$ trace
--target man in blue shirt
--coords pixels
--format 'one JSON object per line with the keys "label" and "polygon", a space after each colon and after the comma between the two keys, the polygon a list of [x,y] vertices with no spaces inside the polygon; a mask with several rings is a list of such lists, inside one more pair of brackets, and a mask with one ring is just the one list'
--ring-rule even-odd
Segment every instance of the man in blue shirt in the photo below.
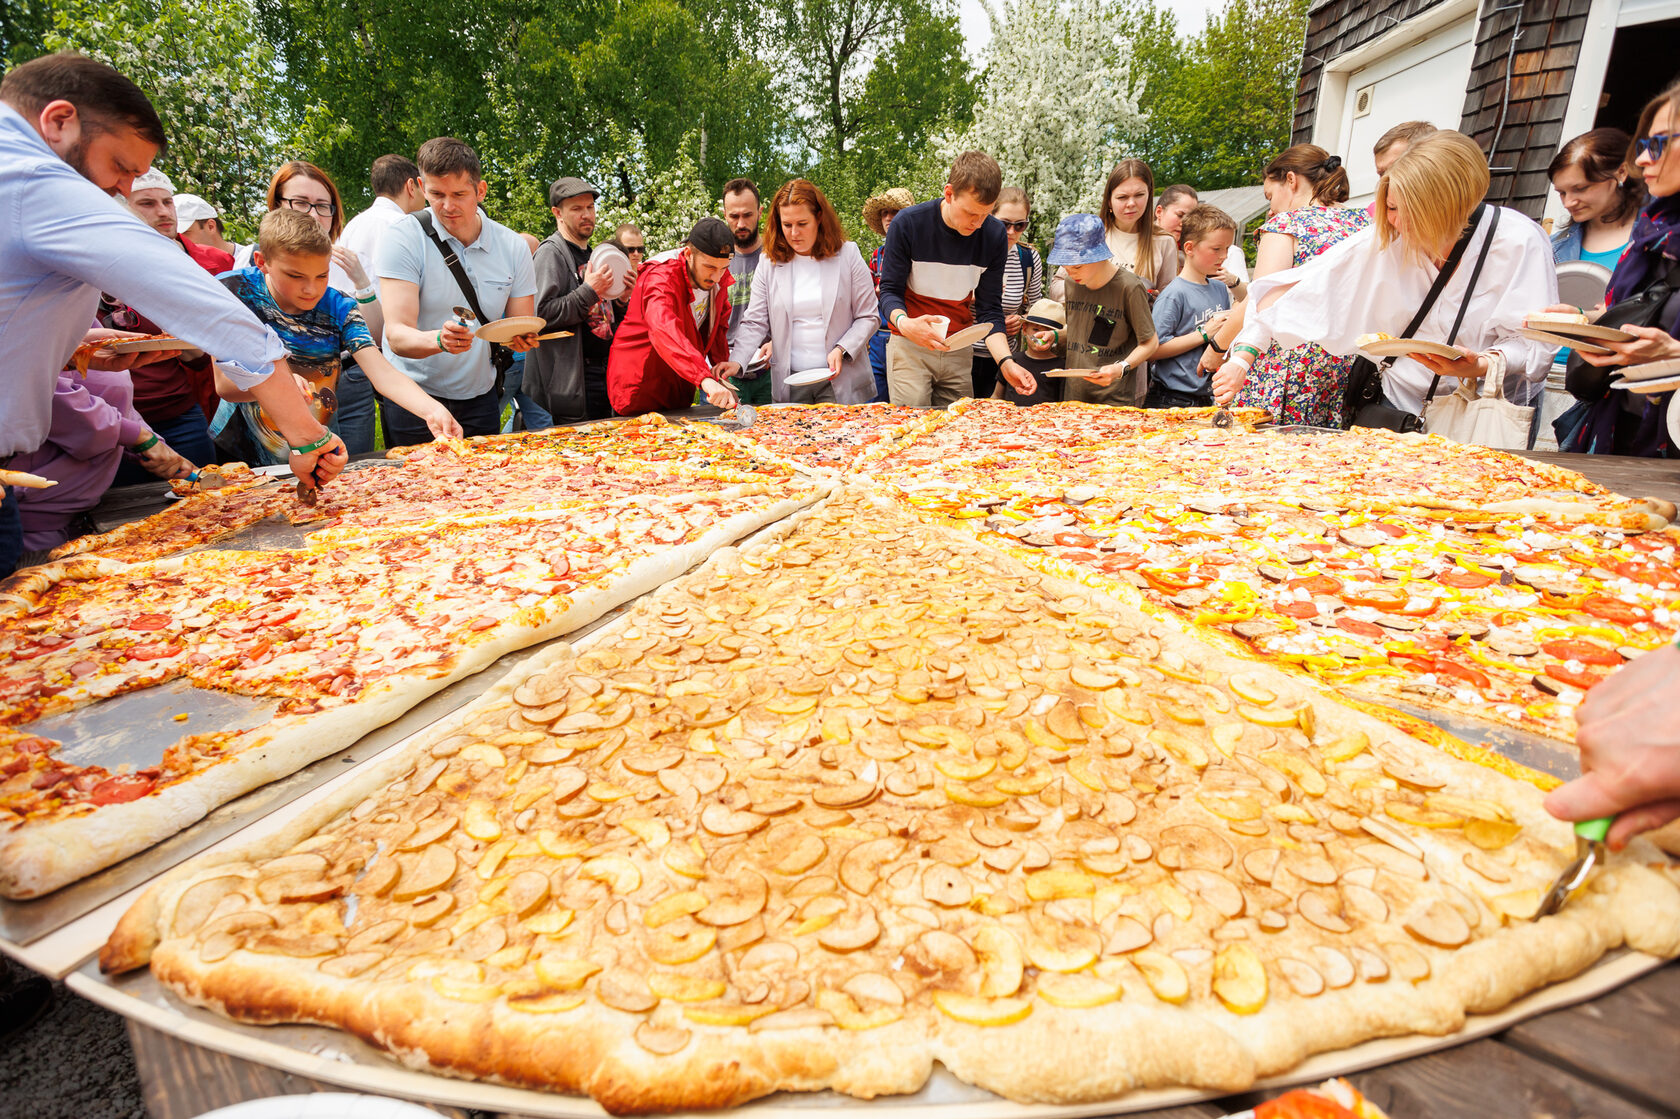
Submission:
{"label": "man in blue shirt", "polygon": [[[217,356],[230,380],[253,392],[294,449],[289,461],[294,473],[310,486],[323,485],[348,461],[341,442],[314,418],[286,368],[284,344],[177,246],[158,237],[110,196],[126,191],[164,146],[163,124],[141,90],[108,66],[68,51],[34,60],[10,70],[0,82],[0,352],[7,354],[7,369],[0,381],[0,467],[14,455],[36,449],[47,437],[56,380],[92,325],[101,290],[113,294],[187,343]],[[15,501],[8,492],[0,505],[0,577],[14,569],[22,550]]]}

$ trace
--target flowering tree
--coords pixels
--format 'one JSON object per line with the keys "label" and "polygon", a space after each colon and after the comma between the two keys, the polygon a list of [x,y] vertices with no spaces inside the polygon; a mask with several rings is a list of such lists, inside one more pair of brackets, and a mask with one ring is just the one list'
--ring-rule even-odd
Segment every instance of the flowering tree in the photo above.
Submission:
{"label": "flowering tree", "polygon": [[719,199],[713,198],[702,177],[699,165],[690,152],[698,147],[698,135],[690,133],[669,163],[657,171],[650,169],[640,137],[614,126],[610,153],[599,168],[594,182],[604,190],[598,202],[599,220],[596,242],[610,240],[617,225],[631,221],[643,231],[650,253],[679,246],[699,218],[716,213]]}
{"label": "flowering tree", "polygon": [[245,0],[59,0],[53,10],[53,26],[44,43],[48,50],[75,49],[108,62],[139,85],[151,99],[164,123],[170,146],[158,163],[180,190],[197,192],[219,206],[231,224],[249,228],[266,208],[263,198],[272,171],[293,150],[284,142],[293,135],[277,94],[274,50],[254,32],[251,12]]}
{"label": "flowering tree", "polygon": [[1127,151],[1127,141],[1144,123],[1128,84],[1130,50],[1125,36],[1126,10],[1117,0],[1006,0],[1002,13],[988,0],[983,0],[994,32],[985,56],[985,75],[973,125],[941,145],[947,157],[970,148],[987,152],[999,161],[1006,184],[1024,187],[1034,201],[1030,238],[1045,241],[1062,215],[1074,212],[1095,212],[1107,172]]}

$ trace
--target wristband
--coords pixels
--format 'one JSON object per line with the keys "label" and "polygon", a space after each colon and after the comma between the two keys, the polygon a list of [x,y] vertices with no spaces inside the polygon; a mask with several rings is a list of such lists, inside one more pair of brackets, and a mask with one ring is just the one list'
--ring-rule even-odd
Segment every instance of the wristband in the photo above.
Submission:
{"label": "wristband", "polygon": [[319,451],[332,442],[334,437],[330,430],[315,441],[303,446],[295,446],[289,447],[292,453],[300,455],[307,455]]}
{"label": "wristband", "polygon": [[906,311],[901,309],[893,313],[895,314],[889,317],[889,325],[896,328],[898,323],[898,318],[893,316],[897,316],[909,317]]}
{"label": "wristband", "polygon": [[134,445],[131,449],[138,454],[142,454],[161,442],[161,437],[155,432],[150,432],[147,437]]}
{"label": "wristband", "polygon": [[1246,353],[1250,355],[1252,365],[1252,360],[1257,360],[1260,355],[1259,349],[1249,344],[1243,343],[1234,343],[1230,348],[1230,353]]}
{"label": "wristband", "polygon": [[440,352],[448,352],[443,343],[443,338],[441,328],[438,329],[436,336],[436,341]]}
{"label": "wristband", "polygon": [[359,290],[354,293],[354,297],[357,303],[364,305],[375,301],[378,297],[377,291],[370,285],[369,287]]}

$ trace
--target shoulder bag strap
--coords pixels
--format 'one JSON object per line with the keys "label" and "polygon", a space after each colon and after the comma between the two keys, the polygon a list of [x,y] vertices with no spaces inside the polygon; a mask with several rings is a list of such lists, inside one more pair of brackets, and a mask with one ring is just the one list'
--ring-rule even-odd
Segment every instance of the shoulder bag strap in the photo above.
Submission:
{"label": "shoulder bag strap", "polygon": [[[1458,312],[1446,341],[1446,345],[1454,345],[1466,314],[1469,300],[1472,296],[1487,259],[1497,228],[1500,216],[1500,207],[1494,206],[1486,239],[1479,252]],[[1440,380],[1440,375],[1436,374],[1432,379],[1430,387],[1424,398],[1425,406],[1434,396]]]}
{"label": "shoulder bag strap", "polygon": [[432,212],[427,207],[417,215],[417,219],[427,237],[439,251],[458,285],[468,305],[477,317],[481,326],[489,322],[478,302],[476,291],[459,258],[439,237],[434,229]]}
{"label": "shoulder bag strap", "polygon": [[1454,246],[1420,307],[1408,325],[1403,336],[1410,338],[1418,328],[1455,272],[1479,224],[1486,207],[1486,203],[1480,203],[1472,214],[1469,225]]}

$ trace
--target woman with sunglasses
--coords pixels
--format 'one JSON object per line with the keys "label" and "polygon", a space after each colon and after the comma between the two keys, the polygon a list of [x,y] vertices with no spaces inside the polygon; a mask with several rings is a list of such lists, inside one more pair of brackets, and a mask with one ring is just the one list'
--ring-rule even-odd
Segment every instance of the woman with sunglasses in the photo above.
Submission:
{"label": "woman with sunglasses", "polygon": [[[1648,199],[1634,223],[1629,245],[1612,274],[1604,308],[1586,310],[1591,320],[1631,303],[1655,289],[1668,291],[1657,306],[1628,320],[1611,313],[1609,321],[1637,338],[1627,343],[1603,343],[1614,353],[1595,356],[1577,351],[1571,359],[1565,387],[1588,408],[1567,412],[1558,422],[1561,450],[1680,458],[1680,450],[1668,435],[1664,420],[1672,392],[1631,398],[1625,390],[1608,388],[1610,376],[1624,366],[1680,359],[1680,147],[1674,140],[1680,133],[1680,81],[1674,82],[1644,107],[1627,157],[1642,174]],[[1549,310],[1572,312],[1582,309],[1558,305]],[[1564,422],[1575,420],[1572,431]]]}
{"label": "woman with sunglasses", "polygon": [[[1008,242],[1002,301],[1007,333],[1012,349],[1018,349],[1025,312],[1043,295],[1043,264],[1036,247],[1021,241],[1030,222],[1030,199],[1023,188],[1006,185],[1000,193],[992,214],[1005,226]],[[976,343],[973,349],[972,377],[974,398],[989,399],[997,383],[998,367],[983,343]]]}

